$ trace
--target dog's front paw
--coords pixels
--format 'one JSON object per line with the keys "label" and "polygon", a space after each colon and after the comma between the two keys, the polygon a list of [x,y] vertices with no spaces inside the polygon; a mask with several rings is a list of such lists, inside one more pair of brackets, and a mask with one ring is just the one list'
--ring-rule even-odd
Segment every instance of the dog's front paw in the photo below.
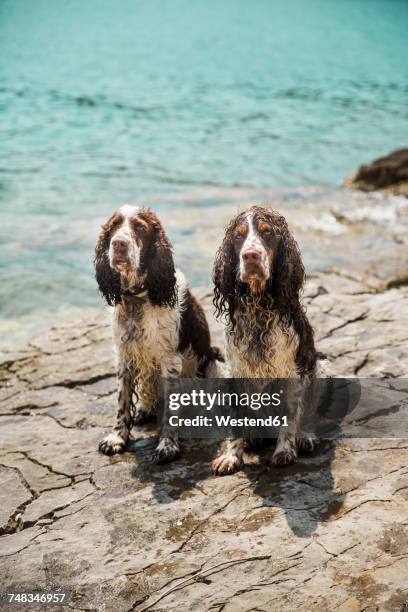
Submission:
{"label": "dog's front paw", "polygon": [[297,445],[297,448],[300,453],[312,453],[316,448],[319,443],[319,439],[313,434],[303,434],[299,439],[298,437],[296,441]]}
{"label": "dog's front paw", "polygon": [[125,450],[127,441],[122,438],[119,433],[113,431],[104,438],[99,444],[99,451],[104,454],[108,455],[112,455],[125,452]]}
{"label": "dog's front paw", "polygon": [[178,442],[170,438],[162,438],[156,448],[152,454],[152,461],[157,464],[164,464],[169,463],[176,459],[180,454],[180,448]]}
{"label": "dog's front paw", "polygon": [[223,475],[232,474],[238,470],[241,466],[241,460],[237,455],[224,453],[212,461],[212,469],[215,475]]}
{"label": "dog's front paw", "polygon": [[279,440],[277,446],[271,460],[271,464],[276,467],[283,467],[287,466],[291,464],[296,460],[297,456],[295,445],[289,440],[285,440],[281,443]]}

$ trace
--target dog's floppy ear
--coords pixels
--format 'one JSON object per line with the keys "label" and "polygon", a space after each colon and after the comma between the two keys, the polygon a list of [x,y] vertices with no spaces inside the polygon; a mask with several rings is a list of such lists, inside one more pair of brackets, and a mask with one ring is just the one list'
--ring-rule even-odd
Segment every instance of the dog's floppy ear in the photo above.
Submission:
{"label": "dog's floppy ear", "polygon": [[110,267],[108,254],[110,243],[111,233],[114,226],[115,216],[114,214],[102,227],[95,249],[94,268],[95,266],[95,276],[100,290],[109,305],[113,306],[121,302],[121,286],[119,273],[114,270]]}
{"label": "dog's floppy ear", "polygon": [[236,224],[236,218],[227,227],[223,241],[217,253],[213,270],[214,294],[213,304],[216,310],[216,316],[220,317],[224,314],[233,324],[237,289],[237,270],[238,260],[234,248],[232,237],[234,228]]}
{"label": "dog's floppy ear", "polygon": [[152,211],[148,211],[149,219],[152,229],[150,245],[145,257],[144,266],[147,273],[145,283],[149,299],[153,305],[174,307],[177,301],[175,268],[173,258],[171,245],[160,222],[156,216]]}
{"label": "dog's floppy ear", "polygon": [[279,239],[277,251],[273,261],[272,268],[271,281],[268,285],[275,304],[282,315],[289,315],[294,307],[299,301],[300,292],[303,286],[305,279],[305,271],[299,248],[295,240],[288,227],[286,220],[281,215],[277,215],[272,222],[278,233]]}

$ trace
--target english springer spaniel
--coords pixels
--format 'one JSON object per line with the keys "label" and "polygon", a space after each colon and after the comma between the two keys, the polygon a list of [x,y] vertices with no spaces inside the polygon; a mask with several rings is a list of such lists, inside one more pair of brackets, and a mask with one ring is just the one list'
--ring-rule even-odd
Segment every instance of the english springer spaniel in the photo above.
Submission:
{"label": "english springer spaniel", "polygon": [[[314,343],[313,331],[299,297],[305,278],[305,272],[298,246],[289,230],[285,218],[277,212],[260,206],[255,206],[233,218],[227,228],[224,239],[217,253],[213,275],[215,286],[214,304],[218,315],[226,319],[225,333],[227,353],[231,374],[235,378],[267,378],[292,379],[292,403],[289,407],[291,422],[288,428],[280,428],[276,448],[270,462],[277,466],[290,464],[295,460],[298,450],[313,450],[316,440],[312,433],[302,436],[298,430],[298,424],[307,394],[306,388],[316,372],[317,355]],[[244,441],[240,439],[228,439],[224,442],[222,453],[213,463],[213,471],[218,474],[231,473],[238,469],[242,461]]]}
{"label": "english springer spaniel", "polygon": [[[112,432],[99,443],[100,452],[110,455],[124,451],[128,441],[132,424],[142,424],[154,418],[158,396],[158,383],[160,378],[193,377],[197,375],[216,374],[217,362],[223,359],[218,349],[210,346],[210,334],[204,311],[188,289],[183,274],[174,267],[171,245],[158,218],[151,210],[124,204],[103,226],[95,250],[95,271],[99,288],[109,305],[114,306],[113,327],[113,338],[116,351],[118,384],[118,410],[116,424]],[[176,458],[180,452],[177,436],[163,433],[154,454],[154,460],[158,463],[166,463]]]}

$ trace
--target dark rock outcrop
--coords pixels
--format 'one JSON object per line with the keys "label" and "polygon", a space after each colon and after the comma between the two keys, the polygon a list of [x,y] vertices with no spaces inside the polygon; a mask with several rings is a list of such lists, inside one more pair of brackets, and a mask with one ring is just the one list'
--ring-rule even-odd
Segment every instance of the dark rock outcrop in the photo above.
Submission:
{"label": "dark rock outcrop", "polygon": [[408,197],[408,148],[397,150],[386,156],[378,159],[369,164],[363,164],[351,178],[346,181],[346,186],[359,189],[364,191],[383,190],[387,190],[393,193]]}

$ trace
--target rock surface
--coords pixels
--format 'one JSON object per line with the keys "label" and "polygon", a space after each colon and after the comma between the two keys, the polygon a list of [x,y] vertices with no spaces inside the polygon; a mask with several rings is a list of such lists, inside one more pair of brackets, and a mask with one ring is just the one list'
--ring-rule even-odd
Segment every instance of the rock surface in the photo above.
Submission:
{"label": "rock surface", "polygon": [[[154,430],[146,427],[133,430],[133,439],[126,454],[110,458],[97,454],[97,443],[112,423],[115,409],[115,385],[108,314],[96,321],[90,318],[57,327],[31,342],[26,348],[1,354],[1,429],[0,478],[3,502],[0,513],[0,571],[2,590],[44,588],[57,585],[71,593],[64,609],[124,611],[131,610],[316,611],[405,610],[408,603],[408,440],[400,438],[349,439],[337,444],[325,442],[313,456],[303,457],[291,468],[267,470],[262,455],[247,455],[245,468],[234,476],[213,477],[209,467],[218,447],[208,442],[187,444],[182,459],[168,466],[153,466],[148,460],[154,444]],[[318,348],[329,356],[334,373],[345,376],[405,376],[408,370],[408,288],[402,284],[388,289],[379,275],[363,281],[364,275],[339,270],[317,274],[306,284],[305,301],[317,334]],[[198,296],[207,309],[214,341],[221,344],[222,328],[212,318],[211,293],[199,290]],[[395,381],[395,395],[406,398],[406,388]],[[392,409],[379,403],[380,410]]]}
{"label": "rock surface", "polygon": [[346,183],[347,186],[353,187],[364,191],[385,190],[408,197],[408,148],[397,150],[386,156],[375,160],[369,164],[361,165],[357,171]]}

